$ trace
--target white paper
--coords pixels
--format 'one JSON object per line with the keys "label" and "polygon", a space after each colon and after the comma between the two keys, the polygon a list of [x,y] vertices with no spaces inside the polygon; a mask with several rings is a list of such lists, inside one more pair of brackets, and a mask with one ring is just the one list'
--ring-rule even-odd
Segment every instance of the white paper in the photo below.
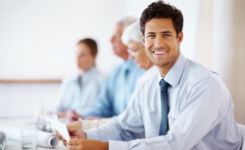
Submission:
{"label": "white paper", "polygon": [[68,132],[66,124],[59,121],[59,120],[55,120],[53,121],[55,129],[59,132],[59,135],[60,133],[62,137],[67,141],[71,140],[70,139],[69,132]]}
{"label": "white paper", "polygon": [[59,140],[58,139],[53,133],[45,132],[39,130],[38,132],[37,141],[38,145],[44,147],[51,148],[55,148],[58,144]]}
{"label": "white paper", "polygon": [[[37,145],[40,146],[50,148],[54,148],[58,145],[58,141],[59,142],[57,137],[53,133],[45,132],[39,130],[37,133]],[[13,140],[17,142],[21,142],[20,127],[16,127],[2,126],[0,124],[0,130],[4,132],[9,140]]]}
{"label": "white paper", "polygon": [[21,128],[19,127],[13,127],[5,125],[0,125],[0,130],[4,132],[6,134],[7,138],[8,139],[20,142],[21,140]]}

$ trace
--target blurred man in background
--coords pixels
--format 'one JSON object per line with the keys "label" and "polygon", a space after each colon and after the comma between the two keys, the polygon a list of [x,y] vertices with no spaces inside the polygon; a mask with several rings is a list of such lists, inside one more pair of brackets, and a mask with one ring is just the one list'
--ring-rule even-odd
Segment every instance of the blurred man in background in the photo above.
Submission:
{"label": "blurred man in background", "polygon": [[64,80],[61,86],[58,108],[57,108],[59,119],[64,117],[71,121],[76,120],[82,116],[80,115],[87,112],[94,102],[98,97],[99,93],[101,90],[105,80],[105,75],[96,68],[95,64],[98,51],[97,44],[95,40],[89,38],[85,38],[77,42],[76,59],[78,69],[78,73]]}
{"label": "blurred man in background", "polygon": [[[153,64],[147,56],[144,47],[142,39],[142,34],[140,30],[140,25],[139,21],[136,21],[126,28],[124,32],[123,33],[122,38],[123,44],[124,44],[128,47],[128,51],[131,59],[133,59],[138,67],[143,69],[147,71],[143,74],[143,75],[139,77],[136,87],[138,87],[146,80],[157,71],[157,68],[153,66]],[[113,118],[107,118],[103,119],[83,120],[75,122],[69,124],[68,127],[72,129],[82,128],[83,131],[93,128],[98,127],[106,123],[112,119]]]}
{"label": "blurred man in background", "polygon": [[86,114],[83,114],[84,117],[112,117],[120,114],[127,106],[129,100],[135,88],[136,83],[138,79],[145,71],[137,67],[133,60],[129,60],[129,55],[127,50],[127,46],[122,43],[121,37],[124,31],[124,29],[135,21],[135,19],[131,17],[124,17],[115,24],[115,28],[113,34],[111,38],[111,42],[113,49],[114,54],[121,58],[124,61],[114,69],[110,74],[106,82],[106,83],[94,105]]}
{"label": "blurred man in background", "polygon": [[120,114],[127,106],[129,100],[135,88],[136,83],[138,79],[144,72],[144,70],[139,68],[134,62],[134,61],[129,59],[129,55],[127,50],[127,46],[122,43],[121,37],[124,29],[135,21],[135,19],[131,17],[125,17],[116,22],[113,34],[111,38],[111,42],[114,54],[121,58],[124,61],[116,67],[110,74],[106,82],[97,99],[86,113],[80,114],[83,118],[93,119],[96,118],[103,118],[116,116]]}

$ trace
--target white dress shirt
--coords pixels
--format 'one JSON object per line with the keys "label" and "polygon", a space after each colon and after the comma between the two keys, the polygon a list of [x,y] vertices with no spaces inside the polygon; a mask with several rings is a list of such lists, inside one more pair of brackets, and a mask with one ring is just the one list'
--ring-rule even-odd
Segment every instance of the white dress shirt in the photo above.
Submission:
{"label": "white dress shirt", "polygon": [[94,67],[87,72],[82,75],[82,77],[78,74],[75,75],[71,77],[65,79],[62,83],[60,90],[57,112],[63,112],[68,110],[72,110],[78,112],[76,113],[83,114],[88,112],[88,111],[93,105],[95,101],[98,97],[99,93],[104,85],[105,80],[106,78],[105,74],[101,72]]}
{"label": "white dress shirt", "polygon": [[169,130],[167,134],[163,136],[159,136],[159,132],[161,119],[161,107],[160,88],[159,83],[162,78],[158,71],[150,76],[141,86],[137,88],[132,97],[127,109],[117,117],[108,123],[99,128],[86,131],[88,139],[98,139],[104,141],[109,141],[109,149],[112,150],[132,150],[138,149],[140,150],[149,149],[156,150],[190,150],[238,150],[241,145],[241,137],[234,118],[232,99],[230,94],[226,86],[216,73],[211,72],[202,66],[185,58],[184,56],[180,55],[176,62],[163,79],[171,85],[168,90],[170,110],[168,116],[169,126]]}

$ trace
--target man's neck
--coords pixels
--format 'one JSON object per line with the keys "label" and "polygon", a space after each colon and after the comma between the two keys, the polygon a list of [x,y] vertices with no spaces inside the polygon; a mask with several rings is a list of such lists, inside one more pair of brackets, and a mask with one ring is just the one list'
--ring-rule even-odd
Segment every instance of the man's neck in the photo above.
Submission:
{"label": "man's neck", "polygon": [[143,69],[148,70],[153,66],[153,65],[154,64],[150,64],[145,68]]}
{"label": "man's neck", "polygon": [[124,55],[120,57],[125,61],[129,59],[129,55],[127,53]]}
{"label": "man's neck", "polygon": [[179,57],[180,53],[178,53],[178,55],[173,62],[171,62],[162,66],[157,66],[160,73],[162,77],[165,77],[166,75],[176,62]]}
{"label": "man's neck", "polygon": [[163,78],[164,78],[170,69],[172,67],[168,67],[164,66],[165,67],[161,66],[157,66],[160,73]]}

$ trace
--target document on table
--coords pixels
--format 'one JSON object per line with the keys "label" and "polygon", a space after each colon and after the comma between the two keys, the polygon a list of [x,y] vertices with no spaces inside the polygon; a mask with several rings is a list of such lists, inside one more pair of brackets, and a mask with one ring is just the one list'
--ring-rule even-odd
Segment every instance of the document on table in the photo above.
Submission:
{"label": "document on table", "polygon": [[69,132],[68,132],[66,124],[59,121],[59,120],[55,120],[53,121],[54,127],[65,140],[68,141],[70,140]]}

